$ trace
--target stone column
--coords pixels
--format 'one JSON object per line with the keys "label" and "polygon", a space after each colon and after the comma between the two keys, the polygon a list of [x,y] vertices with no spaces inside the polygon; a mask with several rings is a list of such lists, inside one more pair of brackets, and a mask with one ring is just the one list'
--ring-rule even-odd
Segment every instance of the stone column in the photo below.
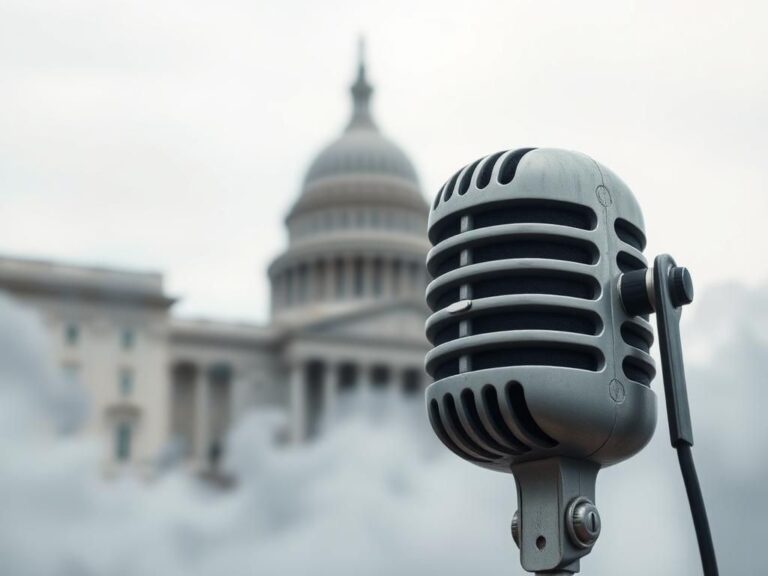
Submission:
{"label": "stone column", "polygon": [[348,300],[358,298],[355,288],[356,280],[356,256],[350,255],[345,259],[346,277],[347,284],[346,299]]}
{"label": "stone column", "polygon": [[389,396],[397,396],[399,389],[397,376],[398,372],[394,366],[387,365],[385,368],[386,378],[382,387],[385,394]]}
{"label": "stone column", "polygon": [[372,390],[372,380],[371,376],[372,366],[369,364],[359,364],[357,367],[357,375],[359,392],[362,397],[369,396]]}
{"label": "stone column", "polygon": [[[387,260],[382,257],[377,257],[371,260],[371,296],[381,299],[385,299],[389,297],[388,281],[389,277],[388,272]],[[378,295],[376,292],[378,285]]]}
{"label": "stone column", "polygon": [[194,459],[196,451],[197,439],[196,440],[198,415],[197,400],[197,391],[198,370],[194,365],[184,362],[179,362],[172,368],[172,389],[170,401],[170,407],[172,437],[182,443],[183,457],[190,460]]}
{"label": "stone column", "polygon": [[408,369],[401,366],[393,367],[391,372],[392,376],[390,377],[395,388],[400,395],[405,389],[405,384],[406,376],[408,373]]}
{"label": "stone column", "polygon": [[393,297],[402,297],[404,291],[403,288],[403,268],[402,261],[396,258],[391,261],[390,270],[391,268],[391,288]]}
{"label": "stone column", "polygon": [[325,301],[333,301],[336,297],[336,260],[332,257],[324,260],[325,272]]}
{"label": "stone column", "polygon": [[422,274],[417,262],[413,261],[407,263],[409,291],[410,295],[417,295],[421,292],[420,288],[422,280]]}
{"label": "stone column", "polygon": [[305,264],[305,276],[306,282],[304,303],[313,303],[316,299],[315,289],[316,285],[316,262],[311,260]]}
{"label": "stone column", "polygon": [[304,362],[297,361],[291,365],[289,370],[290,402],[290,439],[292,444],[297,444],[303,441],[306,436],[306,392],[305,369]]}
{"label": "stone column", "polygon": [[401,282],[402,294],[410,296],[415,292],[414,286],[412,265],[410,261],[406,259],[401,261],[402,270],[401,268],[402,277]]}
{"label": "stone column", "polygon": [[288,268],[283,271],[284,293],[283,304],[284,302],[283,308],[287,308],[295,305],[296,301],[296,277],[295,268]]}
{"label": "stone column", "polygon": [[271,299],[270,301],[272,314],[274,315],[279,308],[279,304],[280,304],[278,300],[280,292],[280,275],[276,275],[271,278],[270,287],[270,293]]}
{"label": "stone column", "polygon": [[383,259],[383,294],[388,299],[394,299],[396,292],[394,284],[394,260],[390,259]]}
{"label": "stone column", "polygon": [[195,454],[199,463],[202,468],[206,468],[208,464],[208,453],[210,442],[209,387],[210,389],[209,377],[209,373],[207,369],[203,370],[196,370],[195,395],[196,413],[195,424],[196,422],[195,436]]}
{"label": "stone column", "polygon": [[274,299],[278,310],[285,308],[286,304],[286,292],[287,288],[286,281],[286,276],[284,271],[281,271],[276,277],[275,292]]}
{"label": "stone column", "polygon": [[363,260],[363,298],[374,298],[374,271],[373,258],[369,257],[365,257]]}
{"label": "stone column", "polygon": [[328,421],[334,420],[336,415],[336,404],[341,376],[341,364],[329,362],[324,366],[323,375],[323,390],[324,400],[323,402],[325,413],[324,415]]}
{"label": "stone column", "polygon": [[323,292],[325,284],[320,272],[321,261],[318,259],[311,261],[309,265],[309,289],[310,287],[309,298],[310,303],[319,301]]}

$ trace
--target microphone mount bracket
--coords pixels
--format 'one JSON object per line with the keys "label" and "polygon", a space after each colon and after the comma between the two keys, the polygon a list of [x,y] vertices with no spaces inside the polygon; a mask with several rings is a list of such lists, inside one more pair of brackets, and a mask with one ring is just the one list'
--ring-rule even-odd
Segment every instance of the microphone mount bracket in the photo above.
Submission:
{"label": "microphone mount bracket", "polygon": [[684,445],[693,446],[693,431],[688,399],[680,330],[680,320],[683,307],[693,301],[693,285],[690,273],[686,268],[677,266],[673,258],[669,255],[664,254],[656,257],[653,268],[632,271],[622,274],[619,278],[619,291],[622,304],[629,315],[647,315],[655,311],[671,443],[674,448]]}
{"label": "microphone mount bracket", "polygon": [[671,256],[665,254],[656,256],[653,269],[631,271],[621,275],[618,283],[620,298],[627,313],[631,315],[646,315],[655,311],[671,444],[676,449],[688,498],[705,576],[718,576],[718,566],[704,501],[692,457],[693,433],[684,367],[680,329],[682,307],[692,302],[694,293],[692,280],[687,268],[678,267]]}
{"label": "microphone mount bracket", "polygon": [[579,559],[591,551],[600,533],[600,516],[594,504],[596,479],[600,465],[591,461],[562,457],[554,457],[514,464],[511,468],[517,483],[519,509],[514,515],[511,527],[512,537],[520,549],[522,566],[526,571],[549,576],[571,575],[579,571]]}
{"label": "microphone mount bracket", "polygon": [[[511,467],[517,482],[519,508],[512,523],[512,534],[521,551],[521,562],[525,570],[541,575],[572,574],[579,571],[579,559],[590,552],[600,533],[600,516],[594,504],[595,481],[600,465],[587,461],[557,457],[515,464]],[[693,301],[693,286],[690,274],[686,268],[678,267],[670,255],[660,255],[655,259],[653,268],[635,270],[619,275],[618,292],[622,305],[630,316],[646,316],[655,312],[671,440],[673,447],[694,445],[683,359],[680,326],[682,307]]]}

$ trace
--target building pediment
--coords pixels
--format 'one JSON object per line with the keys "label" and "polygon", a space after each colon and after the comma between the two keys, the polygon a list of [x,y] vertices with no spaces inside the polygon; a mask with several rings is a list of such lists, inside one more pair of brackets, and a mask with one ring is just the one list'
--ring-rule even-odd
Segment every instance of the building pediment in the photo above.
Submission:
{"label": "building pediment", "polygon": [[415,303],[402,302],[382,304],[354,311],[342,316],[337,316],[303,326],[297,330],[297,335],[320,336],[338,340],[361,341],[387,341],[403,343],[428,344],[424,335],[424,326],[428,313],[426,307]]}

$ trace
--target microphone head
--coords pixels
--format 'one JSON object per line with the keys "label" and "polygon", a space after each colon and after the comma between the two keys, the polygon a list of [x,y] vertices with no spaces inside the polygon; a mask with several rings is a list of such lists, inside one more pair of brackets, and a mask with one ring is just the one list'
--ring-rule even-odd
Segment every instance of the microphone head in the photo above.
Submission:
{"label": "microphone head", "polygon": [[441,189],[430,210],[428,233],[432,246],[426,262],[432,278],[425,295],[432,314],[426,323],[426,335],[434,347],[426,357],[426,371],[435,379],[426,392],[429,419],[440,440],[460,457],[483,467],[510,472],[515,464],[554,457],[565,457],[595,464],[597,468],[624,460],[644,447],[656,429],[656,398],[650,387],[656,369],[649,352],[654,337],[647,318],[631,316],[622,307],[617,283],[620,273],[646,268],[644,224],[641,210],[631,191],[613,172],[583,154],[563,150],[530,148],[497,153],[477,160],[455,173]]}

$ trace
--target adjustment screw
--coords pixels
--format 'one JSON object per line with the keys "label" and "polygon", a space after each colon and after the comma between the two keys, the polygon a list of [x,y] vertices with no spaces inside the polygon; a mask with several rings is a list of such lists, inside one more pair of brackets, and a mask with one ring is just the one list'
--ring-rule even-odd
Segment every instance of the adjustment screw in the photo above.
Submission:
{"label": "adjustment screw", "polygon": [[567,528],[572,541],[575,545],[581,548],[589,548],[593,546],[600,534],[601,528],[601,522],[599,513],[595,505],[588,498],[580,497],[573,500],[569,506],[567,512]]}
{"label": "adjustment screw", "polygon": [[641,269],[624,273],[620,275],[618,284],[620,300],[624,308],[628,315],[633,316],[648,314],[652,313],[654,309],[653,295],[649,293],[648,276],[650,273],[652,279],[652,269]]}
{"label": "adjustment screw", "polygon": [[674,267],[670,270],[669,279],[670,295],[673,306],[678,307],[689,304],[693,301],[694,293],[692,278],[687,268],[683,267]]}
{"label": "adjustment screw", "polygon": [[520,534],[519,515],[519,511],[516,511],[513,517],[511,524],[511,531],[512,537],[516,545],[520,548]]}

